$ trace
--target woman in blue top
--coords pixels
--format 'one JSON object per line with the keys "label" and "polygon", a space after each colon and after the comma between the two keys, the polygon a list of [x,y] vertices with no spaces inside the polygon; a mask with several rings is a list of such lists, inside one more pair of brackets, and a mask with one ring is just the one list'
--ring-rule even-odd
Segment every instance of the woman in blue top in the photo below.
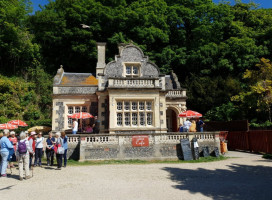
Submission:
{"label": "woman in blue top", "polygon": [[63,144],[64,152],[63,156],[64,160],[64,167],[66,167],[67,161],[67,156],[68,142],[68,138],[65,133],[64,131],[63,133],[62,131],[61,136],[63,140]]}
{"label": "woman in blue top", "polygon": [[1,163],[0,168],[1,177],[7,177],[6,171],[8,163],[7,158],[8,160],[9,153],[9,149],[13,149],[13,146],[7,137],[9,135],[9,131],[8,130],[4,130],[3,136],[0,141],[0,145],[1,149],[0,151],[2,159]]}

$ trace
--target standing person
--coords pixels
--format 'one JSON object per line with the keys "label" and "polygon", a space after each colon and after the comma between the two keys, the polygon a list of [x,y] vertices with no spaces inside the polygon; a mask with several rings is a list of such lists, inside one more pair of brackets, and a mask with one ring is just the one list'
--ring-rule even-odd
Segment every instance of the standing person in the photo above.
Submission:
{"label": "standing person", "polygon": [[183,130],[185,132],[189,132],[189,131],[191,125],[191,123],[188,118],[184,123]]}
{"label": "standing person", "polygon": [[65,133],[66,132],[61,132],[61,137],[63,140],[64,155],[63,153],[64,164],[63,167],[66,167],[67,163],[67,157],[68,143],[68,138]]}
{"label": "standing person", "polygon": [[38,166],[37,165],[37,163],[40,167],[42,166],[41,161],[43,153],[43,147],[44,137],[42,137],[42,132],[39,132],[37,139],[36,137],[35,152],[35,156],[34,167]]}
{"label": "standing person", "polygon": [[32,148],[30,147],[28,139],[26,138],[26,134],[25,132],[21,132],[20,137],[20,139],[16,146],[17,152],[16,150],[17,161],[18,159],[19,171],[19,180],[23,181],[23,173],[24,175],[23,169],[25,169],[25,179],[29,179],[30,178],[29,165],[29,152],[30,154]]}
{"label": "standing person", "polygon": [[183,132],[183,125],[181,123],[179,126],[179,130],[178,128],[179,132]]}
{"label": "standing person", "polygon": [[15,156],[16,149],[16,145],[18,140],[17,139],[15,136],[15,132],[13,131],[11,131],[10,134],[9,141],[12,143],[14,151],[12,155],[11,154],[10,163],[10,167],[13,168],[14,168],[14,166],[13,162],[16,162],[16,154]]}
{"label": "standing person", "polygon": [[95,121],[93,125],[93,133],[98,134],[100,131],[99,125],[100,121],[99,121],[97,116],[95,116],[94,121]]}
{"label": "standing person", "polygon": [[55,139],[56,138],[52,137],[52,131],[51,133],[50,131],[49,136],[46,141],[46,150],[47,162],[47,166],[53,166],[54,158],[54,147]]}
{"label": "standing person", "polygon": [[78,123],[76,119],[73,119],[73,125],[72,134],[76,134],[78,131]]}
{"label": "standing person", "polygon": [[203,127],[205,124],[202,120],[202,118],[198,118],[200,119],[197,119],[196,127],[198,132],[203,132]]}
{"label": "standing person", "polygon": [[196,124],[195,120],[192,120],[191,125],[189,129],[190,132],[196,132]]}
{"label": "standing person", "polygon": [[58,165],[57,169],[60,170],[61,170],[62,164],[62,154],[59,154],[57,149],[60,147],[63,147],[63,140],[60,136],[61,134],[62,133],[58,132],[56,134],[56,144],[54,148],[57,148],[53,150],[56,152],[57,165]]}
{"label": "standing person", "polygon": [[13,146],[7,137],[8,137],[9,133],[9,130],[5,129],[3,135],[3,136],[0,141],[0,145],[1,149],[0,152],[2,159],[1,163],[0,168],[1,177],[7,177],[6,171],[8,163],[9,149],[13,149]]}
{"label": "standing person", "polygon": [[29,138],[28,136],[29,145],[31,149],[31,151],[29,151],[30,155],[29,156],[29,167],[30,169],[32,165],[32,161],[34,157],[35,153],[35,144],[36,136],[36,132],[32,131],[30,134]]}

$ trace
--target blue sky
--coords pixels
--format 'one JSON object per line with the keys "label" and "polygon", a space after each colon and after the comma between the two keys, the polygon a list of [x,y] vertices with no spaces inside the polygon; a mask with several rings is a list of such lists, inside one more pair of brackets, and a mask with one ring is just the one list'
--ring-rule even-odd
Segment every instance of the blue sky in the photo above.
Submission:
{"label": "blue sky", "polygon": [[[254,0],[254,2],[260,4],[260,7],[265,8],[272,8],[272,0]],[[44,5],[48,3],[48,0],[32,0],[34,11],[35,13],[35,11],[40,9],[39,7],[39,3],[41,5]],[[249,0],[243,0],[241,1],[247,3],[251,1]],[[221,0],[212,0],[217,3]],[[228,0],[231,1],[233,4],[234,0],[233,0]]]}

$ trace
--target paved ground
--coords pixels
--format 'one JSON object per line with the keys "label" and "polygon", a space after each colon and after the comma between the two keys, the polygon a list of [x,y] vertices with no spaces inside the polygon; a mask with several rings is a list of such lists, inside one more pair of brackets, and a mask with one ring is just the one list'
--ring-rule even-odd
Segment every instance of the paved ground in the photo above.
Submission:
{"label": "paved ground", "polygon": [[68,167],[60,171],[52,169],[39,168],[35,168],[34,176],[31,180],[18,181],[17,169],[13,172],[16,173],[10,178],[4,179],[0,177],[0,200],[5,199],[10,200],[17,199],[68,199],[117,199],[122,200],[141,199],[168,200],[166,199],[190,200],[215,199],[234,200],[243,199],[247,200],[254,199],[272,199],[272,164],[271,160],[263,160],[260,155],[237,152],[231,152],[227,156],[236,157],[240,157],[217,162],[188,164],[158,164],[136,165],[113,165],[91,166]]}

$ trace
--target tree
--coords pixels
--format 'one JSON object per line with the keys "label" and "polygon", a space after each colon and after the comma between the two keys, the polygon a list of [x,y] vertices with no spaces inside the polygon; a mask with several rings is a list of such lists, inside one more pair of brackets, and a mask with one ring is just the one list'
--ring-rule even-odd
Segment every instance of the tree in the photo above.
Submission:
{"label": "tree", "polygon": [[243,103],[253,99],[255,100],[254,102],[257,108],[256,111],[266,113],[270,122],[271,122],[271,117],[272,95],[272,64],[270,60],[264,58],[263,57],[257,65],[256,64],[256,69],[250,70],[246,70],[243,77],[249,81],[249,86],[248,90],[237,95],[232,98],[233,101],[240,101]]}

